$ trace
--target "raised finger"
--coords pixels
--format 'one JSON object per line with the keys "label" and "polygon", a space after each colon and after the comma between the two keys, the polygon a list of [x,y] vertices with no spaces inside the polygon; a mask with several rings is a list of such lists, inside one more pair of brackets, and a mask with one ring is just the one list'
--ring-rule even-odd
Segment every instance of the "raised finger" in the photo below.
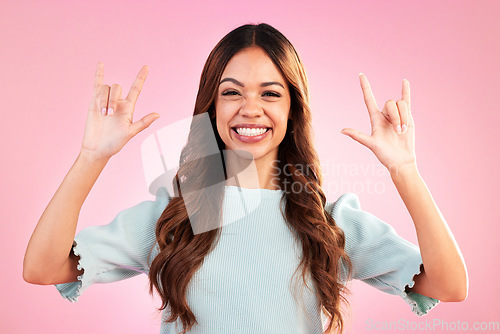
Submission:
{"label": "raised finger", "polygon": [[104,68],[104,64],[101,62],[99,62],[96,68],[94,83],[94,95],[97,95],[100,91],[103,84],[103,78]]}
{"label": "raised finger", "polygon": [[402,98],[406,103],[406,107],[407,105],[408,112],[411,112],[410,95],[410,88],[409,81],[406,79],[403,80],[402,91]]}
{"label": "raised finger", "polygon": [[405,100],[398,100],[397,103],[396,102],[399,112],[399,114],[401,122],[401,127],[402,133],[405,133],[407,129],[408,125],[408,109]]}
{"label": "raised finger", "polygon": [[113,84],[110,89],[109,97],[108,100],[107,115],[112,116],[117,109],[117,106],[118,102],[121,98],[122,93],[122,89],[120,85],[116,84]]}
{"label": "raised finger", "polygon": [[99,62],[97,65],[94,78],[94,84],[90,106],[89,110],[94,110],[98,112],[100,112],[99,103],[99,96],[103,81],[103,68],[104,66],[102,62]]}
{"label": "raised finger", "polygon": [[136,105],[135,104],[140,93],[143,87],[143,85],[145,81],[149,70],[149,66],[145,65],[144,65],[139,72],[131,87],[129,92],[126,98],[126,100],[134,105]]}
{"label": "raised finger", "polygon": [[364,74],[360,73],[359,78],[360,76],[360,82],[364,98],[365,103],[370,114],[374,114],[379,111],[378,110],[377,104],[369,83],[367,78]]}
{"label": "raised finger", "polygon": [[390,122],[397,133],[401,133],[401,122],[399,112],[396,103],[392,100],[388,100],[385,104],[382,113],[383,113],[389,116]]}
{"label": "raised finger", "polygon": [[103,85],[98,96],[98,100],[99,110],[101,110],[103,116],[107,114],[108,98],[109,100],[110,86],[108,85]]}

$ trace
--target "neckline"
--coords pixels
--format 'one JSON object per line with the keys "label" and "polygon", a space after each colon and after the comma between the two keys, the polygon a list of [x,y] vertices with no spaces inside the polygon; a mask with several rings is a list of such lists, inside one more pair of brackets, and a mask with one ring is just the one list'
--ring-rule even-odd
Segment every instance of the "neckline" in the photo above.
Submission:
{"label": "neckline", "polygon": [[226,185],[225,187],[226,189],[231,188],[233,188],[237,190],[241,189],[243,191],[263,191],[278,192],[282,192],[282,190],[280,189],[275,190],[262,188],[247,188],[231,185]]}
{"label": "neckline", "polygon": [[284,192],[282,189],[275,190],[260,188],[245,188],[237,186],[229,186],[225,185],[225,194],[231,196],[238,196],[243,195],[267,197],[276,197],[281,198]]}

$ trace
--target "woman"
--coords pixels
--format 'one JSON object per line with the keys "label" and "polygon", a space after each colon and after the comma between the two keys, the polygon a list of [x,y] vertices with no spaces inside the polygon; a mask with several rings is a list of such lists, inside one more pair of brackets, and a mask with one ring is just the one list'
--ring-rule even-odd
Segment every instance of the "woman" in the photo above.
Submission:
{"label": "woman", "polygon": [[[291,43],[277,30],[266,24],[241,26],[229,33],[213,49],[203,69],[188,141],[181,154],[179,169],[173,181],[175,196],[171,197],[163,186],[158,191],[156,201],[146,201],[123,211],[108,225],[85,228],[75,237],[78,213],[93,184],[111,156],[117,153],[130,138],[150,125],[160,115],[149,114],[136,123],[132,123],[133,109],[148,72],[147,66],[142,68],[126,98],[122,101],[120,85],[103,86],[103,64],[97,66],[94,91],[80,154],[38,223],[28,245],[24,263],[24,280],[37,284],[55,284],[64,297],[74,302],[91,283],[115,281],[148,272],[151,294],[155,289],[162,298],[164,314],[161,333],[280,333],[322,333],[321,312],[331,319],[326,332],[343,329],[341,301],[345,300],[346,282],[352,278],[359,279],[381,290],[402,296],[416,314],[423,315],[440,301],[460,301],[466,298],[468,282],[465,264],[452,235],[417,170],[414,149],[414,125],[411,113],[409,83],[404,80],[401,100],[387,102],[380,113],[366,77],[359,75],[372,126],[372,136],[344,128],[343,133],[371,149],[390,174],[415,224],[420,249],[398,236],[390,226],[361,209],[356,194],[344,194],[335,203],[326,202],[318,157],[313,146],[306,74],[299,57]],[[210,135],[215,135],[219,156],[210,155]],[[206,115],[210,121],[208,127],[197,120]]]}

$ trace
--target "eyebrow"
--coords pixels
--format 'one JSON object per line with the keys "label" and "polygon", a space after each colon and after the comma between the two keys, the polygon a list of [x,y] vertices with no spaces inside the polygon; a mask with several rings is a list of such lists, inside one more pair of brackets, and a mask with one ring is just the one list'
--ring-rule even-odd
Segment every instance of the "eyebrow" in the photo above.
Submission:
{"label": "eyebrow", "polygon": [[[219,85],[227,81],[232,82],[237,85],[241,87],[244,87],[244,84],[237,80],[233,78],[228,77],[223,79],[222,79],[219,84]],[[282,87],[284,90],[284,86],[280,82],[272,81],[270,82],[264,82],[260,84],[260,87],[266,87],[274,85],[278,85]]]}

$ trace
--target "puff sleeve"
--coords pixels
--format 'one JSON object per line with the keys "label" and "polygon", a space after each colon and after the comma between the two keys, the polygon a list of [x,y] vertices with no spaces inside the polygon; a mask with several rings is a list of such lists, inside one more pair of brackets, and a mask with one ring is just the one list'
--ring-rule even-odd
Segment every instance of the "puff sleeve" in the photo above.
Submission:
{"label": "puff sleeve", "polygon": [[424,315],[440,302],[439,300],[410,291],[406,292],[405,287],[414,287],[413,277],[421,272],[422,260],[419,248],[398,235],[393,227],[368,212],[361,210],[358,195],[351,193],[345,193],[334,203],[328,203],[326,208],[332,215],[337,225],[345,232],[345,250],[352,263],[352,278],[360,280],[384,292],[400,296],[411,306],[412,312],[420,316]]}
{"label": "puff sleeve", "polygon": [[109,224],[101,226],[90,226],[80,231],[75,237],[73,244],[73,253],[80,256],[78,268],[84,270],[83,274],[78,277],[78,281],[69,283],[58,284],[54,285],[63,297],[73,302],[77,301],[82,292],[95,283],[106,283],[126,279],[142,273],[148,274],[154,250],[150,257],[150,252],[155,244],[155,229],[157,221],[168,204],[170,198],[166,189],[163,187],[158,189],[155,201],[145,201],[119,212]]}

